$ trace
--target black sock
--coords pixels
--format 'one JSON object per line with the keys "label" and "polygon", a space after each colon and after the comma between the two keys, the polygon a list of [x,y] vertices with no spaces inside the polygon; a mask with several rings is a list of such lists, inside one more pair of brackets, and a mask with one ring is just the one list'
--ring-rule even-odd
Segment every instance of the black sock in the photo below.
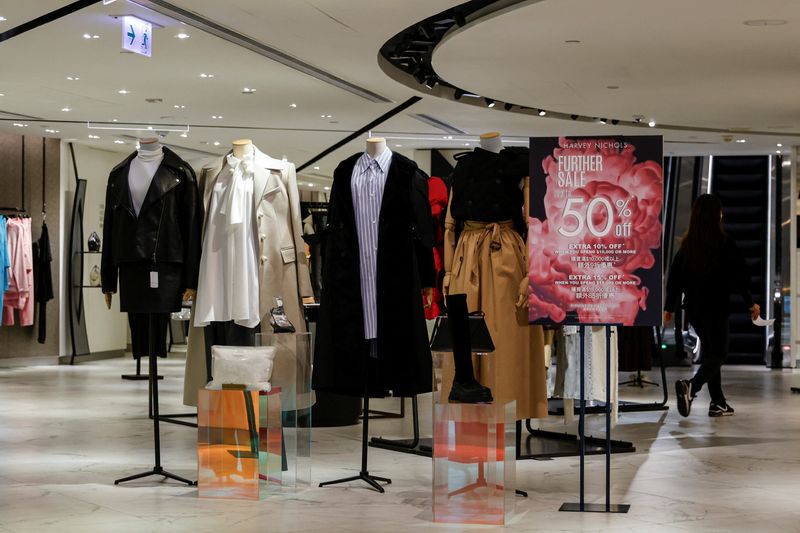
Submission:
{"label": "black sock", "polygon": [[472,351],[467,304],[465,293],[455,295],[448,295],[446,300],[450,330],[453,347],[453,353],[455,365],[455,381],[459,383],[470,383],[475,381],[472,359]]}

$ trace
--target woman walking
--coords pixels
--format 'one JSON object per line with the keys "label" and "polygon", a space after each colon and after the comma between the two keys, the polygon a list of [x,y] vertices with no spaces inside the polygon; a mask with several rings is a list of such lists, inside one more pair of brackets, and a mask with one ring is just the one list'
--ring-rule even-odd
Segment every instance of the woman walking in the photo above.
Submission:
{"label": "woman walking", "polygon": [[740,294],[754,319],[760,315],[760,306],[753,302],[749,289],[750,279],[744,259],[734,241],[727,236],[723,228],[721,203],[714,195],[707,194],[697,197],[693,206],[688,230],[671,265],[668,278],[664,317],[665,324],[671,322],[674,310],[680,305],[682,294],[688,319],[700,339],[703,362],[691,380],[679,380],[675,383],[679,413],[684,417],[689,416],[693,400],[704,384],[708,385],[711,401],[709,412],[710,417],[733,415],[734,410],[727,402],[721,387],[721,369],[728,352],[730,294]]}

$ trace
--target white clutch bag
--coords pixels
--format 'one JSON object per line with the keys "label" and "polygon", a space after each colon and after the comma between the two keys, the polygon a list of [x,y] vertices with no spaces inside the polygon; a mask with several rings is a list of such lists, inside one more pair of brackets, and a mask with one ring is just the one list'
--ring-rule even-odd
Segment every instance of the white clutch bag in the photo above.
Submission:
{"label": "white clutch bag", "polygon": [[212,346],[212,371],[213,379],[205,388],[211,390],[221,390],[223,385],[233,384],[245,385],[248,390],[271,391],[270,382],[276,350],[274,347]]}

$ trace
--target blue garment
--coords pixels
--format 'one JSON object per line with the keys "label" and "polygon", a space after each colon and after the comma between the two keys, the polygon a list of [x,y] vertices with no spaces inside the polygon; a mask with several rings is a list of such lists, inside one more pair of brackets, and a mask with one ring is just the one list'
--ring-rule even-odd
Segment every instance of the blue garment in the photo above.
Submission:
{"label": "blue garment", "polygon": [[8,247],[6,218],[4,216],[0,216],[0,325],[2,325],[4,291],[8,290],[10,281],[9,276],[9,270],[11,265],[10,254]]}
{"label": "blue garment", "polygon": [[377,308],[376,285],[378,242],[378,225],[383,195],[393,152],[386,148],[376,159],[365,152],[354,165],[351,183],[351,187],[359,246],[360,282],[364,322],[365,339],[377,339]]}

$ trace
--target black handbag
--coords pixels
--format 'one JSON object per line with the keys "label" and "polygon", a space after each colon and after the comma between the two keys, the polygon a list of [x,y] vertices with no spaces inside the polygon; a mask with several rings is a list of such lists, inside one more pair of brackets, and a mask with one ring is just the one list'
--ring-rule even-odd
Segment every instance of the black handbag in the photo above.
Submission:
{"label": "black handbag", "polygon": [[[485,321],[483,312],[469,313],[468,319],[472,350],[473,353],[490,353],[496,349]],[[446,313],[436,317],[430,345],[432,351],[437,352],[452,352],[453,348],[453,344],[451,334],[451,329],[448,323],[448,317]]]}

